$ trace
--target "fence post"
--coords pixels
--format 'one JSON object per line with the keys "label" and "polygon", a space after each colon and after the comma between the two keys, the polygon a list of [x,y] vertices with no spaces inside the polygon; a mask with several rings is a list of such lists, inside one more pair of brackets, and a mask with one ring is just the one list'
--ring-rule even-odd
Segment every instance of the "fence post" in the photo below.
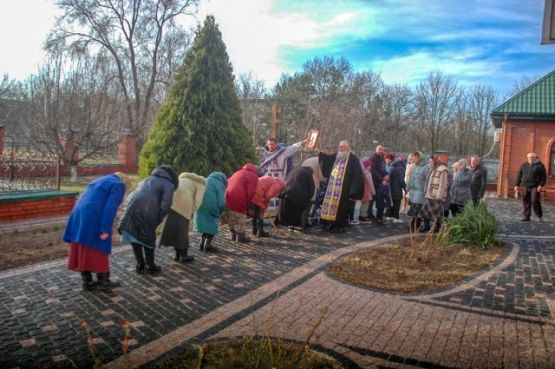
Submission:
{"label": "fence post", "polygon": [[128,131],[121,136],[117,146],[117,155],[118,163],[123,166],[128,174],[136,174],[138,170],[137,162],[136,145],[137,136]]}

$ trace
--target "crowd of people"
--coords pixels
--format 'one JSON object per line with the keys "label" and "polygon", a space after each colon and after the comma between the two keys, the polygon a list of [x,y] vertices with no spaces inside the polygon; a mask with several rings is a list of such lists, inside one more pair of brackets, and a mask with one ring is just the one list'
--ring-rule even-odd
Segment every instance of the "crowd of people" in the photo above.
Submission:
{"label": "crowd of people", "polygon": [[[330,233],[343,233],[349,225],[368,223],[402,222],[399,214],[405,210],[410,219],[410,228],[415,232],[438,232],[445,217],[458,215],[469,202],[477,203],[484,197],[487,180],[487,171],[479,156],[470,157],[470,166],[465,158],[454,163],[451,171],[438,153],[427,158],[419,150],[406,156],[393,154],[379,143],[372,155],[360,159],[352,152],[348,140],[341,141],[336,153],[322,152],[304,161],[300,167],[294,168],[290,157],[305,146],[307,140],[282,148],[272,137],[267,143],[260,165],[248,163],[228,178],[224,173],[214,172],[205,178],[194,173],[185,172],[178,175],[172,167],[163,165],[158,167],[130,193],[124,203],[122,216],[117,228],[123,244],[130,244],[135,256],[137,273],[160,273],[161,267],[154,262],[156,246],[174,247],[176,263],[189,263],[195,259],[190,253],[189,230],[201,233],[199,248],[200,252],[218,252],[212,242],[222,223],[229,227],[232,241],[243,243],[251,241],[246,232],[248,217],[252,218],[252,236],[268,237],[269,233],[264,230],[264,221],[270,207],[278,212],[275,223],[288,227],[292,232],[319,224]],[[109,259],[111,252],[113,223],[130,182],[125,174],[119,172],[92,180],[78,200],[69,218],[63,239],[70,244],[68,269],[81,273],[83,290],[108,290],[116,285],[110,278]],[[525,220],[530,218],[531,204],[538,217],[542,216],[538,193],[545,182],[545,170],[535,154],[528,154],[528,166],[523,165],[517,184],[524,187]],[[157,243],[156,231],[165,219],[162,231]]]}

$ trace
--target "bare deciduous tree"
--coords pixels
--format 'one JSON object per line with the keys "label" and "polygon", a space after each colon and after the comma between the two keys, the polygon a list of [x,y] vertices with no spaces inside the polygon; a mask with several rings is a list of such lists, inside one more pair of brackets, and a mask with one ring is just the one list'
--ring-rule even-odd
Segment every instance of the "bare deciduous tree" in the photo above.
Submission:
{"label": "bare deciduous tree", "polygon": [[267,92],[263,81],[259,79],[251,73],[242,73],[235,81],[235,88],[241,104],[243,122],[251,131],[253,139],[253,145],[256,146],[263,144],[265,137],[262,136],[261,127],[268,124],[267,120],[268,110],[271,104],[269,101],[263,101]]}
{"label": "bare deciduous tree", "polygon": [[57,20],[54,30],[50,34],[47,44],[48,48],[56,47],[62,42],[68,45],[74,50],[106,51],[114,63],[126,113],[126,128],[136,134],[144,134],[152,117],[152,103],[154,98],[162,92],[156,89],[160,87],[165,91],[177,66],[182,60],[183,53],[189,42],[189,35],[177,23],[178,17],[194,14],[199,0],[59,0],[57,3],[63,13]]}
{"label": "bare deciduous tree", "polygon": [[475,133],[475,137],[473,141],[475,144],[473,148],[475,154],[482,156],[487,153],[492,143],[493,131],[494,127],[491,121],[490,114],[497,105],[498,103],[498,98],[494,89],[490,86],[476,85],[469,91],[469,102],[470,118],[473,125],[473,130]]}
{"label": "bare deciduous tree", "polygon": [[106,61],[101,58],[91,58],[87,56],[78,57],[73,54],[70,59],[61,51],[50,53],[50,59],[42,66],[37,74],[30,77],[25,84],[25,103],[27,107],[26,121],[27,137],[34,149],[60,157],[65,165],[73,167],[78,163],[95,155],[105,149],[114,147],[118,138],[117,132],[122,131],[123,123],[119,118],[118,97],[119,89],[104,65]]}
{"label": "bare deciduous tree", "polygon": [[424,148],[433,151],[439,148],[445,130],[453,121],[458,100],[460,99],[461,93],[455,81],[439,72],[431,72],[425,80],[419,83],[416,88],[415,99],[416,120],[418,121],[420,128],[425,130],[427,134],[429,142],[429,146]]}

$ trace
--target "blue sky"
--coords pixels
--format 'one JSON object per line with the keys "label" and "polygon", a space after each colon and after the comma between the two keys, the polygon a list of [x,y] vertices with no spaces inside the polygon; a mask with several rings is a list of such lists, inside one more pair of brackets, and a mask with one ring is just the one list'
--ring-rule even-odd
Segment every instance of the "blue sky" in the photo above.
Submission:
{"label": "blue sky", "polygon": [[[199,21],[207,14],[213,14],[220,28],[236,73],[251,72],[272,87],[282,73],[293,73],[300,70],[307,60],[323,56],[346,57],[357,70],[370,70],[380,73],[385,82],[415,85],[430,72],[438,70],[456,79],[462,85],[484,84],[494,86],[502,96],[523,76],[534,77],[542,76],[555,68],[555,45],[540,45],[544,0],[286,0],[211,0],[201,2]],[[54,18],[54,0],[0,0],[0,42],[3,46],[0,62],[0,74],[6,73],[15,78],[24,78],[35,70],[41,59],[40,47]]]}

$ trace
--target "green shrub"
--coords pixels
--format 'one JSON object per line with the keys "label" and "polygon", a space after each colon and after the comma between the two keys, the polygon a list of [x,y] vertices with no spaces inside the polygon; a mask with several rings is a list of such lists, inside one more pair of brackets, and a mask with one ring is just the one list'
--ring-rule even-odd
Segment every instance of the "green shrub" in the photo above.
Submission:
{"label": "green shrub", "polygon": [[448,221],[446,230],[448,239],[453,243],[477,247],[486,249],[498,243],[497,234],[500,224],[492,213],[488,211],[486,205],[482,202],[477,205],[470,202],[465,205],[463,212]]}

